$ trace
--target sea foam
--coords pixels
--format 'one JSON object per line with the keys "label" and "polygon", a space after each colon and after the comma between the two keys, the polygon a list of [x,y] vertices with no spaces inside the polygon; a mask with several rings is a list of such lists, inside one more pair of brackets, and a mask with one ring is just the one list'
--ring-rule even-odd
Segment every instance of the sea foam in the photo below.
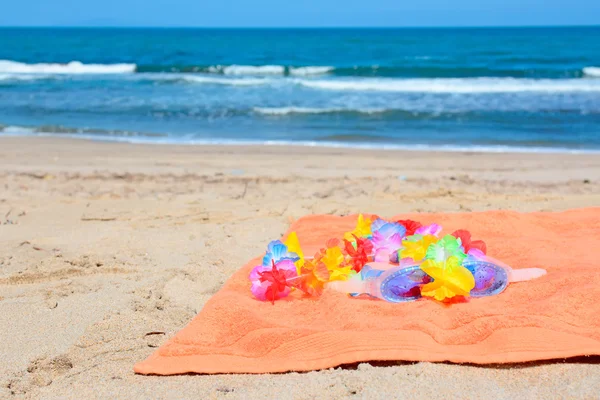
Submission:
{"label": "sea foam", "polygon": [[373,114],[382,113],[389,110],[383,109],[378,109],[374,108],[370,109],[352,108],[316,108],[294,107],[275,107],[271,108],[265,107],[256,107],[252,110],[260,114],[277,116],[278,115],[303,114],[324,114],[347,113]]}
{"label": "sea foam", "polygon": [[600,67],[599,67],[589,66],[591,67],[587,67],[583,68],[583,71],[584,75],[590,76],[593,77],[600,77]]}
{"label": "sea foam", "polygon": [[36,131],[33,127],[15,126],[10,125],[8,126],[0,126],[0,132],[7,134],[14,135],[27,135],[36,133]]}
{"label": "sea foam", "polygon": [[133,73],[136,69],[136,64],[84,64],[78,61],[73,61],[66,64],[50,63],[29,64],[8,60],[0,60],[0,73],[19,74],[112,74]]}
{"label": "sea foam", "polygon": [[228,66],[214,66],[209,68],[208,71],[214,73],[221,73],[227,75],[283,75],[285,71],[285,67],[278,65],[265,65],[261,66],[241,65],[232,65]]}
{"label": "sea foam", "polygon": [[332,72],[335,68],[331,66],[307,66],[305,67],[291,67],[289,70],[290,75],[304,76],[315,75],[321,75],[326,74]]}
{"label": "sea foam", "polygon": [[3,81],[28,81],[46,79],[50,78],[50,75],[46,74],[26,75],[11,73],[0,73],[0,82]]}
{"label": "sea foam", "polygon": [[415,79],[373,79],[347,80],[313,80],[297,79],[296,83],[313,89],[341,91],[371,91],[394,92],[439,93],[507,93],[530,92],[600,92],[600,81],[593,81],[582,79],[567,79],[561,80],[539,79],[491,78],[441,78],[431,79],[417,78]]}
{"label": "sea foam", "polygon": [[269,83],[270,81],[266,79],[246,78],[233,79],[229,78],[223,78],[206,76],[186,75],[174,75],[170,77],[165,77],[164,80],[181,80],[192,83],[209,84],[227,85],[236,86],[250,86],[263,85]]}
{"label": "sea foam", "polygon": [[288,67],[281,65],[264,65],[260,66],[244,65],[217,65],[206,68],[206,72],[218,74],[231,75],[286,75],[286,70],[289,75],[303,76],[318,75],[326,74],[334,70],[335,68],[331,66],[314,66],[292,67]]}
{"label": "sea foam", "polygon": [[372,150],[403,151],[420,151],[453,152],[468,153],[473,152],[496,153],[541,153],[552,154],[559,153],[582,154],[600,154],[600,150],[590,149],[578,149],[558,147],[537,147],[498,145],[470,145],[466,146],[454,145],[435,145],[423,143],[406,144],[364,143],[359,142],[353,143],[330,141],[277,140],[241,139],[197,139],[190,137],[152,136],[131,132],[126,135],[116,135],[96,133],[92,129],[87,133],[56,133],[30,127],[8,126],[0,130],[0,135],[13,136],[26,136],[59,137],[100,141],[153,144],[159,145],[166,144],[188,145],[249,146],[291,146],[325,148],[360,149]]}

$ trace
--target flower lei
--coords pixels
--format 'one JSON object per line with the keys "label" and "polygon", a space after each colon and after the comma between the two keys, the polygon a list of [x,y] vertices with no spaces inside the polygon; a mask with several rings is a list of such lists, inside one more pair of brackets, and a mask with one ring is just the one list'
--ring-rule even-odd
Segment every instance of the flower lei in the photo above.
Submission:
{"label": "flower lei", "polygon": [[261,265],[254,267],[250,273],[251,291],[257,299],[270,302],[286,297],[293,289],[297,289],[310,296],[319,296],[328,282],[347,279],[356,274],[370,261],[394,263],[405,262],[420,263],[420,268],[434,280],[421,288],[421,295],[441,301],[458,296],[468,296],[475,283],[472,273],[461,264],[467,257],[479,258],[487,253],[486,245],[482,240],[471,240],[471,234],[465,230],[458,230],[449,235],[439,237],[443,227],[437,224],[424,226],[419,222],[411,220],[387,221],[377,217],[367,218],[360,214],[355,229],[343,235],[343,239],[332,238],[310,259],[305,257],[295,232],[291,233],[285,242],[273,241],[269,244]]}

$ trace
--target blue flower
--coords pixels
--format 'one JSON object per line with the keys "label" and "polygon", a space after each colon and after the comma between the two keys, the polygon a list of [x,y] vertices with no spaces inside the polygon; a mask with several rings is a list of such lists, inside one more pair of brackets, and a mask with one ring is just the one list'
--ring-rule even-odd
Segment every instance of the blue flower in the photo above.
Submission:
{"label": "blue flower", "polygon": [[290,260],[295,262],[301,258],[295,253],[288,251],[287,246],[280,241],[281,240],[277,240],[269,243],[266,254],[263,258],[262,265],[265,266],[272,266],[273,262],[277,263],[283,260]]}
{"label": "blue flower", "polygon": [[373,235],[377,232],[381,235],[385,237],[390,237],[395,234],[397,234],[404,238],[406,232],[406,228],[401,224],[393,222],[388,222],[381,219],[377,219],[372,223],[371,228]]}

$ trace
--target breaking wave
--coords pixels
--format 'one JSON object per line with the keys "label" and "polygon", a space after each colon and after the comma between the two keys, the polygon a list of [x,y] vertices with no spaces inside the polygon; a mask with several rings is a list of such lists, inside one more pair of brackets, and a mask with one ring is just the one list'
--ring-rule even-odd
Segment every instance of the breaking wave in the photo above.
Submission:
{"label": "breaking wave", "polygon": [[78,61],[73,61],[66,64],[52,63],[47,63],[29,64],[8,60],[0,60],[0,73],[7,74],[111,74],[134,73],[136,70],[136,64],[84,64]]}

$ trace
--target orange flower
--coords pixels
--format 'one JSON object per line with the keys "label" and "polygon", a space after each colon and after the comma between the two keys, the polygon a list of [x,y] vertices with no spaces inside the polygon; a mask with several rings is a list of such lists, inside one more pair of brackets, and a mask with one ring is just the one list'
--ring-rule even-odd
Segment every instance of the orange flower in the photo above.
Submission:
{"label": "orange flower", "polygon": [[324,288],[325,283],[329,282],[330,273],[326,266],[321,262],[316,263],[312,260],[306,260],[301,268],[301,272],[298,283],[293,286],[312,296],[317,296],[321,294]]}

